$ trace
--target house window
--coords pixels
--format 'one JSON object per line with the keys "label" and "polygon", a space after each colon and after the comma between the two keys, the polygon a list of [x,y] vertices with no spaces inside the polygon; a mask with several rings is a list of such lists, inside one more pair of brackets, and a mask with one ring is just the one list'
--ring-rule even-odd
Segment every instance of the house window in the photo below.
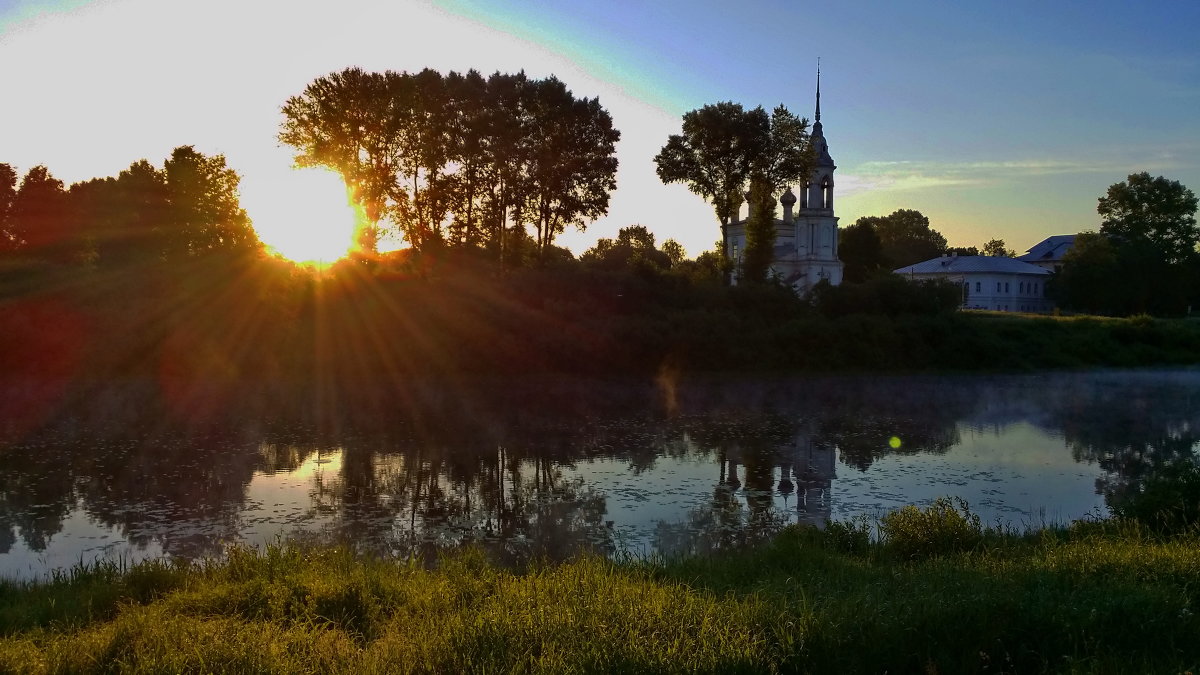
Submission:
{"label": "house window", "polygon": [[1009,282],[1004,282],[1004,292],[1007,293],[1009,292]]}
{"label": "house window", "polygon": [[998,293],[1002,291],[1002,283],[1000,282],[996,282],[996,292]]}
{"label": "house window", "polygon": [[1023,294],[1025,293],[1025,284],[1024,282],[1020,282],[1019,287],[1019,291],[1022,295]]}
{"label": "house window", "polygon": [[981,282],[976,282],[976,287],[975,289],[977,293],[981,292]]}

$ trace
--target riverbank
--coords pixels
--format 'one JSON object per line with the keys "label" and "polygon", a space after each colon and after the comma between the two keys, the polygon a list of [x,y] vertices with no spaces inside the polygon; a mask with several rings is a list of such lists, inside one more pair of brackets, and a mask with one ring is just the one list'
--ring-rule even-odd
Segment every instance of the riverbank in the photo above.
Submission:
{"label": "riverbank", "polygon": [[100,672],[118,666],[130,672],[232,671],[281,672],[630,672],[1182,672],[1199,666],[1200,538],[1194,533],[1162,538],[1129,521],[1082,522],[1033,534],[992,531],[943,502],[921,513],[910,508],[884,517],[882,542],[867,539],[864,522],[836,524],[825,531],[791,528],[766,547],[712,557],[662,561],[588,559],[516,570],[501,569],[468,551],[430,570],[416,564],[358,557],[339,549],[277,546],[262,553],[234,550],[224,562],[201,565],[145,563],[123,571],[109,565],[82,569],[39,585],[0,584],[0,669],[9,672]]}

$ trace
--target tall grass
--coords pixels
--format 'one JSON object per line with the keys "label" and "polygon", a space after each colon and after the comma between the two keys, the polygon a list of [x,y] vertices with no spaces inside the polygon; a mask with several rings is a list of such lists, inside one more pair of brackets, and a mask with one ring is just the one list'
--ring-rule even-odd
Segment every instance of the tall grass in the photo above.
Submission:
{"label": "tall grass", "polygon": [[162,562],[83,568],[42,583],[0,584],[0,672],[792,672],[1181,672],[1199,666],[1200,539],[1193,534],[1167,536],[1130,521],[1089,522],[1034,534],[983,529],[963,506],[947,503],[891,515],[878,523],[880,537],[865,537],[869,523],[836,524],[825,530],[790,528],[767,546],[710,557],[615,562],[595,557],[515,571],[492,566],[479,552],[466,551],[431,570],[412,562],[359,557],[343,549],[278,545],[261,552],[235,549],[222,561],[196,564]]}

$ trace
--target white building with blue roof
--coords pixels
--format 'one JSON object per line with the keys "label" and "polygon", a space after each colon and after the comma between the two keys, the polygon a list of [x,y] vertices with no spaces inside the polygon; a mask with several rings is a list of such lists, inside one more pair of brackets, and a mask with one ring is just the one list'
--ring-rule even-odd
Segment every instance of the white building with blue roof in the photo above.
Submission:
{"label": "white building with blue roof", "polygon": [[963,292],[962,308],[1016,312],[1051,312],[1054,304],[1046,295],[1046,282],[1052,275],[1051,271],[1030,263],[1008,257],[948,255],[894,270],[896,274],[912,280],[945,280],[958,284]]}

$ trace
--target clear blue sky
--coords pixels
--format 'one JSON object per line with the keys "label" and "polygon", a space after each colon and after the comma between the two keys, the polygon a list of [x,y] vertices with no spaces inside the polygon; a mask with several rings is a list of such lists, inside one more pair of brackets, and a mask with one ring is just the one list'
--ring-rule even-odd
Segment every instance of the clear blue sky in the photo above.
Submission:
{"label": "clear blue sky", "polygon": [[[275,13],[242,9],[271,3],[194,2],[118,0],[103,3],[0,0],[0,63],[38,59],[32,50],[74,20],[102,32],[121,17],[145,17],[134,33],[150,37],[197,24],[196,12],[221,16],[208,28],[218,46],[261,38],[265,46],[243,52],[257,86],[234,97],[247,107],[242,120],[267,112],[252,132],[223,117],[224,137],[200,124],[172,127],[174,145],[210,140],[240,171],[254,171],[249,154],[239,167],[240,137],[272,136],[279,104],[308,80],[347,65],[402,69],[418,68],[552,71],[582,95],[599,95],[626,136],[621,149],[622,171],[611,217],[566,240],[577,251],[624,225],[640,221],[661,237],[676,237],[694,254],[718,238],[711,209],[682,189],[654,185],[652,156],[685,111],[723,99],[768,107],[781,103],[804,115],[812,114],[815,60],[822,57],[822,120],[838,170],[841,224],[902,208],[921,209],[954,245],[977,245],[995,236],[1022,250],[1049,235],[1096,227],[1095,202],[1109,185],[1138,170],[1168,176],[1200,192],[1200,2],[1119,3],[1115,2],[646,2],[442,0],[434,3],[278,3]],[[53,153],[37,159],[28,129],[20,135],[0,129],[0,159],[25,168],[41,160],[66,179],[82,178]],[[141,143],[131,129],[127,154],[97,167],[121,167],[163,144]],[[194,88],[206,86],[203,63],[186,67]],[[265,81],[277,101],[254,97]],[[95,153],[118,153],[116,143],[96,148]],[[177,25],[163,6],[184,16]]]}

